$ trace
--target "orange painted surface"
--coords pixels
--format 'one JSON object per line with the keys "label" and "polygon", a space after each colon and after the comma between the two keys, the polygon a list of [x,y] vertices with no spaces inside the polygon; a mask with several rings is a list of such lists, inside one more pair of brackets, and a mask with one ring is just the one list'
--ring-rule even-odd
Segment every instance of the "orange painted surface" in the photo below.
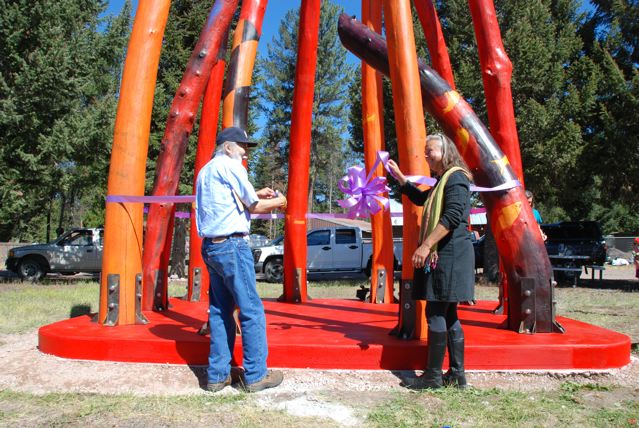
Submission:
{"label": "orange painted surface", "polygon": [[[410,4],[409,0],[383,0],[391,81],[392,85],[399,155],[399,166],[406,175],[430,175],[424,156],[426,131],[421,97],[420,78],[419,78]],[[422,208],[414,205],[404,195],[403,200],[403,245],[402,280],[413,280],[413,269],[411,258],[417,246],[421,218]],[[416,304],[415,338],[422,338],[426,337],[425,302],[421,301]],[[404,321],[400,317],[400,325]],[[406,292],[403,288],[401,292]]]}
{"label": "orange painted surface", "polygon": [[443,34],[437,13],[432,0],[414,0],[414,5],[426,39],[428,49],[432,63],[432,67],[448,82],[451,88],[455,89],[454,78],[451,64]]}
{"label": "orange painted surface", "polygon": [[[310,163],[310,152],[312,117],[320,11],[320,0],[302,0],[300,12],[300,20],[298,36],[298,51],[293,99],[290,143],[288,185],[288,204],[285,217],[285,227],[284,282],[283,299],[287,302],[307,302],[306,264],[307,256],[306,220]],[[300,288],[296,288],[296,271],[300,272],[297,282]]]}
{"label": "orange painted surface", "polygon": [[[127,51],[120,90],[107,190],[107,195],[144,195],[145,173],[152,107],[162,40],[170,6],[170,0],[140,0],[138,6]],[[119,299],[119,325],[135,324],[135,275],[142,274],[143,205],[134,203],[110,203],[106,205],[104,247],[100,293],[99,322],[104,323],[107,312],[107,279],[109,274],[116,274],[120,276]]]}
{"label": "orange painted surface", "polygon": [[[370,171],[376,159],[377,150],[385,150],[383,126],[383,91],[381,74],[362,61],[362,121],[364,140],[364,153],[366,170]],[[376,303],[379,270],[383,269],[386,273],[385,289],[384,296],[380,296],[382,303],[393,303],[394,271],[394,261],[393,240],[390,211],[383,211],[371,216],[373,240],[370,301]],[[362,22],[374,31],[381,34],[382,22],[382,11],[381,2],[374,0],[362,0]],[[385,176],[385,170],[380,164],[372,177]],[[383,196],[388,197],[388,193]]]}

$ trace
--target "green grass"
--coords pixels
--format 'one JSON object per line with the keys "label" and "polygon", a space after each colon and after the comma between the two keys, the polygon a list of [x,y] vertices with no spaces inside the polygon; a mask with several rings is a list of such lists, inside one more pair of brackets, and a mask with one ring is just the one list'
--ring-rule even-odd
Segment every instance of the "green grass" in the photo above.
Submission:
{"label": "green grass", "polygon": [[247,402],[247,394],[221,395],[203,394],[173,397],[117,395],[75,394],[54,394],[36,395],[6,391],[0,391],[0,426],[40,427],[99,426],[132,426],[141,427],[182,426],[186,427],[213,426],[275,426],[279,427],[298,426],[324,426],[307,418],[295,418],[283,412],[267,410]]}
{"label": "green grass", "polygon": [[0,333],[20,333],[34,329],[49,323],[92,312],[97,312],[99,299],[99,286],[98,282],[49,283],[45,282],[40,284],[24,283],[0,283]]}
{"label": "green grass", "polygon": [[593,390],[604,391],[602,397],[614,388],[590,384],[583,385],[565,384],[558,389],[528,392],[506,391],[495,389],[459,391],[453,388],[447,388],[434,392],[425,392],[412,395],[398,394],[386,403],[381,403],[368,416],[369,425],[380,427],[455,426],[507,426],[528,427],[551,426],[592,426],[597,427],[630,426],[639,414],[639,402],[630,390],[621,392],[626,394],[626,399],[620,402],[602,399],[596,405],[583,398]]}

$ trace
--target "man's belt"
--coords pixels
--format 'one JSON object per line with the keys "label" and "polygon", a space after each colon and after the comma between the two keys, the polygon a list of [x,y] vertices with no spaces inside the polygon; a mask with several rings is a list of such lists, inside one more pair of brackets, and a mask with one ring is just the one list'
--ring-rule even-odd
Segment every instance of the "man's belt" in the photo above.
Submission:
{"label": "man's belt", "polygon": [[230,238],[243,238],[248,235],[245,233],[235,233],[228,235],[224,236],[220,236],[213,238],[204,238],[212,241],[210,242],[216,243],[220,243],[225,241]]}

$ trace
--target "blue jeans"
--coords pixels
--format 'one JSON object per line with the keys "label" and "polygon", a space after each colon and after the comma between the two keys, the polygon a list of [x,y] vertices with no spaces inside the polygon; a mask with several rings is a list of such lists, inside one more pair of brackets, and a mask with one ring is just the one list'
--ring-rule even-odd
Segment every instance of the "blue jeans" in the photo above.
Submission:
{"label": "blue jeans", "polygon": [[214,243],[209,239],[204,240],[202,246],[202,255],[210,275],[209,301],[210,346],[209,363],[207,374],[209,383],[223,382],[229,375],[236,334],[236,328],[233,312],[236,304],[239,308],[239,317],[242,333],[244,377],[248,385],[262,380],[267,374],[266,360],[268,353],[264,308],[256,289],[256,281],[252,253],[245,239],[232,237],[220,243]]}

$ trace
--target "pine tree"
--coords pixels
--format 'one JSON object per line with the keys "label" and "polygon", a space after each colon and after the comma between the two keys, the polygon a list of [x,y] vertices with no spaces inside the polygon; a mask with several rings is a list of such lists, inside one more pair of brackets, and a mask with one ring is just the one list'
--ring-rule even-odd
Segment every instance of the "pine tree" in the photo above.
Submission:
{"label": "pine tree", "polygon": [[[321,5],[316,77],[314,94],[309,193],[309,211],[326,211],[335,209],[337,181],[343,174],[346,145],[344,138],[348,114],[348,87],[353,75],[352,67],[346,63],[346,53],[337,36],[337,19],[342,9],[329,1],[324,1]],[[255,176],[259,185],[282,186],[286,183],[293,90],[297,52],[297,31],[299,23],[299,12],[295,9],[288,12],[280,23],[279,35],[267,49],[267,57],[259,61],[258,66],[263,79],[259,87],[259,103],[266,120],[262,141],[259,150]]]}
{"label": "pine tree", "polygon": [[102,198],[104,193],[120,69],[129,26],[130,5],[128,3],[118,18],[100,18],[106,6],[102,0],[60,0],[14,1],[0,0],[0,86],[3,96],[0,106],[0,188],[0,242],[12,239],[45,239],[44,227],[48,227],[54,207],[60,209],[62,223],[66,227],[72,224],[94,216],[97,191],[102,185]]}

